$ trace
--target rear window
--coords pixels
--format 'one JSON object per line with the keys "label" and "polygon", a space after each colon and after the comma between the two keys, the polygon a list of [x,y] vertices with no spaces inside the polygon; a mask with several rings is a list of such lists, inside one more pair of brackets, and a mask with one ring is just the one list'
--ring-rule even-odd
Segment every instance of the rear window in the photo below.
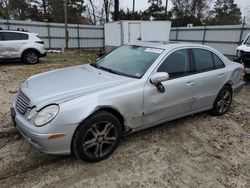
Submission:
{"label": "rear window", "polygon": [[214,66],[212,54],[211,52],[203,49],[192,49],[193,53],[196,66],[196,70],[199,71],[203,71],[210,70],[214,68]]}
{"label": "rear window", "polygon": [[28,34],[21,33],[9,32],[2,32],[1,35],[0,39],[3,41],[18,40],[27,40],[28,38]]}
{"label": "rear window", "polygon": [[214,53],[213,56],[215,67],[216,69],[220,68],[224,68],[225,66],[221,59],[216,55]]}

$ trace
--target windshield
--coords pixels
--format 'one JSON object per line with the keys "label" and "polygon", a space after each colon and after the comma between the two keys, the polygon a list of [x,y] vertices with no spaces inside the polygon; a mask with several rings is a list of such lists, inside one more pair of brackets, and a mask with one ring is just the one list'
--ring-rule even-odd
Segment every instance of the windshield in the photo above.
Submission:
{"label": "windshield", "polygon": [[146,72],[163,51],[162,49],[155,48],[151,48],[139,46],[129,45],[123,45],[97,61],[94,65],[93,63],[92,66],[114,73],[130,77],[137,78],[141,78]]}
{"label": "windshield", "polygon": [[245,44],[250,44],[250,36],[248,36],[244,43]]}

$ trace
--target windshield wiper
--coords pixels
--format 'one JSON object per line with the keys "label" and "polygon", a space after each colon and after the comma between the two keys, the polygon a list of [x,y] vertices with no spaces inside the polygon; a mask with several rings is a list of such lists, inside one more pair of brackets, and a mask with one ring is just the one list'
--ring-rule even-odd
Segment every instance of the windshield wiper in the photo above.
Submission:
{"label": "windshield wiper", "polygon": [[99,69],[100,67],[98,64],[94,63],[90,63],[90,65],[94,67]]}
{"label": "windshield wiper", "polygon": [[96,68],[104,70],[108,72],[118,74],[118,72],[113,70],[114,69],[107,68],[99,65],[95,63],[91,63],[90,65]]}
{"label": "windshield wiper", "polygon": [[116,74],[121,75],[121,73],[112,69],[101,66],[99,66],[99,68],[108,72]]}
{"label": "windshield wiper", "polygon": [[137,79],[141,77],[131,75],[117,71],[116,71],[112,69],[101,66],[95,63],[91,63],[90,65],[94,67],[105,71],[119,75],[130,77],[134,78],[138,78]]}

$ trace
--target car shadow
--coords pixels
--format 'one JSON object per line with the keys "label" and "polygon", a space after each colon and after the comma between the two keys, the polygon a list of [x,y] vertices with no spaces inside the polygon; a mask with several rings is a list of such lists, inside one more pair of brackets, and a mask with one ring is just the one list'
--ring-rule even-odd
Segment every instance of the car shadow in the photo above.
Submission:
{"label": "car shadow", "polygon": [[0,60],[0,66],[12,66],[21,65],[25,65],[22,61],[18,60]]}

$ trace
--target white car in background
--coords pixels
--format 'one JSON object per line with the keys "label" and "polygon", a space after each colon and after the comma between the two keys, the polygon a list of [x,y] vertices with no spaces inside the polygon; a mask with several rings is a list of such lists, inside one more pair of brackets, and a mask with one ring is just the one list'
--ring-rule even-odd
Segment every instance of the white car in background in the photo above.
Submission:
{"label": "white car in background", "polygon": [[243,64],[245,68],[245,76],[246,80],[249,80],[250,76],[250,32],[240,46],[237,47],[237,61]]}
{"label": "white car in background", "polygon": [[44,42],[40,39],[36,33],[33,33],[27,32],[23,30],[16,30],[18,31],[12,30],[2,30],[0,27],[0,60],[21,60],[25,63],[30,64],[35,64],[39,62],[39,58],[47,56],[46,55],[46,50],[45,52]]}

